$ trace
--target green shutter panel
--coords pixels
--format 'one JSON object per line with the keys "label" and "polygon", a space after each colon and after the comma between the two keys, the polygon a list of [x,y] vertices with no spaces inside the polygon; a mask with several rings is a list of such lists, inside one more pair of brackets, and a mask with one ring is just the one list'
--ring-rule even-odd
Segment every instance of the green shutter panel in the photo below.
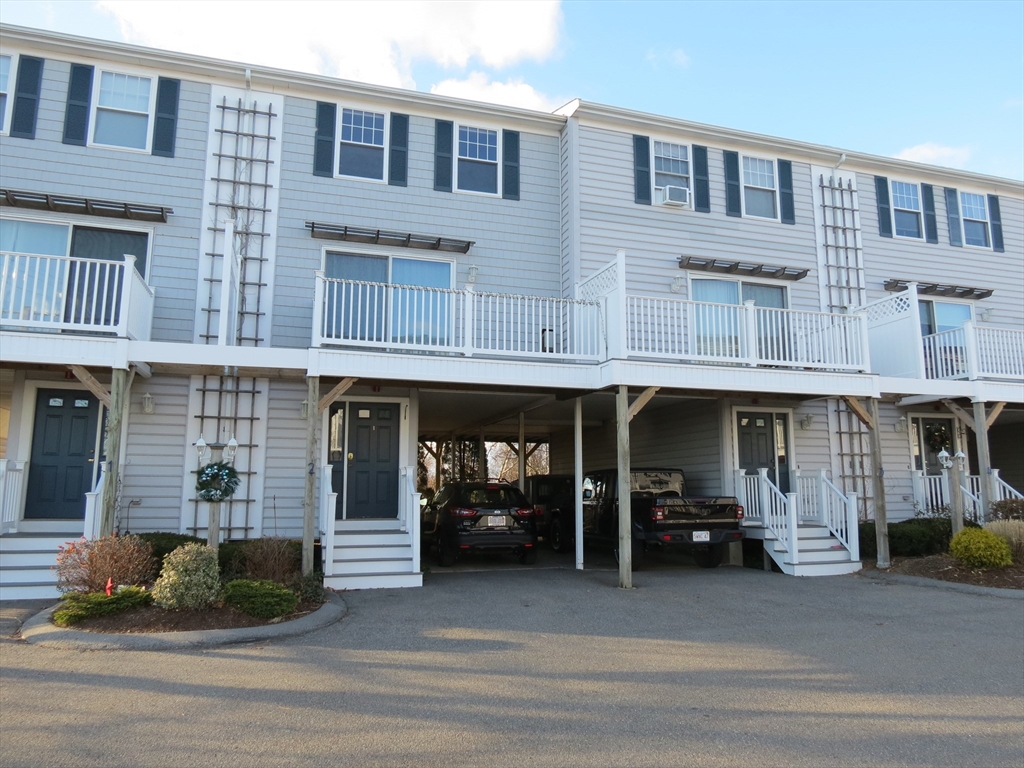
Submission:
{"label": "green shutter panel", "polygon": [[392,113],[390,125],[390,146],[388,184],[395,186],[407,186],[408,164],[408,141],[409,119],[407,115]]}
{"label": "green shutter panel", "polygon": [[435,173],[434,190],[444,192],[452,192],[453,129],[453,121],[435,120]]}
{"label": "green shutter panel", "polygon": [[503,199],[520,200],[520,133],[517,131],[503,130],[502,167],[502,195]]}
{"label": "green shutter panel", "polygon": [[175,148],[176,130],[180,85],[180,80],[160,77],[158,81],[152,152],[153,156],[174,157]]}
{"label": "green shutter panel", "polygon": [[792,177],[792,162],[790,161],[779,159],[778,162],[781,223],[795,225],[795,206]]}
{"label": "green shutter panel", "polygon": [[879,231],[881,237],[893,238],[893,232],[891,211],[888,181],[886,177],[880,176],[875,176],[876,199]]}
{"label": "green shutter panel", "polygon": [[695,145],[692,147],[694,190],[694,210],[698,212],[710,212],[710,197],[707,147]]}
{"label": "green shutter panel", "polygon": [[963,245],[959,209],[959,204],[957,190],[952,188],[945,188],[944,192],[946,204],[949,239],[950,245],[960,247]]}
{"label": "green shutter panel", "polygon": [[87,140],[92,83],[94,70],[92,66],[72,64],[70,74],[66,106],[63,137],[63,144],[84,146]]}
{"label": "green shutter panel", "polygon": [[10,128],[10,137],[34,139],[44,59],[22,55],[19,60],[14,97],[12,118]]}
{"label": "green shutter panel", "polygon": [[932,185],[922,184],[921,188],[922,192],[924,219],[924,225],[926,242],[931,243],[938,243],[937,219],[936,214],[934,196],[934,190]]}
{"label": "green shutter panel", "polygon": [[726,212],[728,216],[741,217],[741,192],[740,187],[738,153],[734,151],[723,151],[726,188]]}
{"label": "green shutter panel", "polygon": [[991,225],[991,238],[994,252],[1005,252],[999,200],[998,196],[994,195],[988,195],[988,199],[989,213]]}
{"label": "green shutter panel", "polygon": [[334,152],[336,113],[336,105],[329,103],[317,102],[316,109],[316,121],[314,147],[314,156],[313,175],[330,178],[334,176]]}
{"label": "green shutter panel", "polygon": [[649,138],[645,136],[633,135],[634,158],[635,198],[635,203],[650,205],[652,201],[651,184],[651,171]]}

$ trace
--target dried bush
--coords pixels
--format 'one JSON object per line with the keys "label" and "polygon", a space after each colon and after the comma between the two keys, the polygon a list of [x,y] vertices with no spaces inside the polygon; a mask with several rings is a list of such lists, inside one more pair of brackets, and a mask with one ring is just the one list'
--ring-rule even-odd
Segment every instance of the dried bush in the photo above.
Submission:
{"label": "dried bush", "polygon": [[1017,564],[1024,564],[1024,520],[998,520],[986,524],[985,529],[995,534],[1006,541],[1010,548],[1013,562]]}
{"label": "dried bush", "polygon": [[79,592],[69,592],[62,597],[63,605],[53,613],[52,622],[59,626],[70,626],[89,618],[114,614],[150,604],[152,600],[152,594],[139,587],[129,586],[115,591],[109,596],[102,592],[83,593]]}
{"label": "dried bush", "polygon": [[323,574],[317,571],[312,573],[307,576],[298,575],[293,577],[292,581],[288,585],[295,593],[301,602],[308,603],[321,604],[325,601],[325,597],[323,583]]}
{"label": "dried bush", "polygon": [[298,598],[292,591],[279,584],[264,580],[234,580],[225,585],[224,598],[226,603],[256,618],[270,619],[289,614],[298,603]]}
{"label": "dried bush", "polygon": [[247,541],[243,545],[245,575],[249,579],[257,581],[263,580],[275,582],[279,584],[288,584],[301,569],[301,542],[282,538],[264,537]]}
{"label": "dried bush", "polygon": [[1010,498],[990,503],[988,520],[1024,520],[1024,499]]}
{"label": "dried bush", "polygon": [[207,607],[217,600],[220,592],[220,583],[217,552],[208,546],[192,543],[176,549],[165,558],[162,571],[153,588],[153,600],[160,607],[173,610],[182,609],[199,610]]}
{"label": "dried bush", "polygon": [[972,568],[991,568],[1004,567],[1012,564],[1010,548],[1007,542],[997,535],[989,530],[973,528],[966,528],[954,537],[950,545],[950,554],[959,562]]}
{"label": "dried bush", "polygon": [[84,539],[61,546],[57,559],[57,589],[62,592],[104,592],[109,579],[116,586],[148,584],[153,579],[157,566],[150,544],[135,535],[119,536],[115,534],[92,540]]}

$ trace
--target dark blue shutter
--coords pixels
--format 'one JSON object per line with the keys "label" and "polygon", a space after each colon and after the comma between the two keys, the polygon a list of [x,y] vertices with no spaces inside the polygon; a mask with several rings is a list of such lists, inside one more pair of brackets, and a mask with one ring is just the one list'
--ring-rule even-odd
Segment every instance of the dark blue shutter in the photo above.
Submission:
{"label": "dark blue shutter", "polygon": [[651,184],[651,171],[649,138],[645,136],[633,135],[634,159],[635,203],[650,205],[652,201]]}
{"label": "dark blue shutter", "polygon": [[888,181],[886,177],[880,176],[875,176],[876,199],[879,231],[880,237],[893,238],[892,221]]}
{"label": "dark blue shutter", "polygon": [[693,163],[694,195],[694,210],[698,212],[710,212],[710,197],[707,147],[695,145],[692,147]]}
{"label": "dark blue shutter", "polygon": [[931,243],[938,243],[937,219],[936,215],[933,185],[921,184],[923,202],[924,224],[926,242]]}
{"label": "dark blue shutter", "polygon": [[520,196],[520,133],[517,131],[503,130],[503,139],[502,162],[503,167],[502,184],[502,195],[503,199],[519,200]]}
{"label": "dark blue shutter", "polygon": [[407,186],[408,161],[408,146],[409,116],[392,112],[390,124],[390,143],[388,184],[395,186]]}
{"label": "dark blue shutter", "polygon": [[951,246],[962,247],[962,240],[961,225],[957,190],[952,188],[944,188],[944,194],[946,203],[949,238],[949,242]]}
{"label": "dark blue shutter", "polygon": [[317,102],[314,150],[314,158],[313,175],[330,178],[334,176],[334,153],[336,114],[337,110],[334,104],[321,102]]}
{"label": "dark blue shutter", "polygon": [[435,191],[452,192],[453,128],[453,121],[435,120],[435,176],[434,187]]}
{"label": "dark blue shutter", "polygon": [[779,159],[778,162],[779,182],[780,204],[781,222],[785,224],[795,224],[795,207],[792,176],[792,165],[791,161]]}
{"label": "dark blue shutter", "polygon": [[180,87],[180,80],[161,77],[158,80],[152,149],[152,155],[164,157],[174,157],[176,134],[176,127]]}
{"label": "dark blue shutter", "polygon": [[73,145],[84,146],[87,140],[92,80],[94,71],[92,66],[72,64],[70,74],[64,124],[63,143]]}
{"label": "dark blue shutter", "polygon": [[19,60],[10,130],[10,136],[19,138],[34,139],[44,59],[27,56],[21,56]]}
{"label": "dark blue shutter", "polygon": [[738,153],[734,151],[723,151],[726,188],[726,212],[728,216],[741,217],[741,192],[740,187]]}
{"label": "dark blue shutter", "polygon": [[988,202],[993,250],[997,252],[1004,252],[1004,245],[999,199],[997,195],[988,195]]}

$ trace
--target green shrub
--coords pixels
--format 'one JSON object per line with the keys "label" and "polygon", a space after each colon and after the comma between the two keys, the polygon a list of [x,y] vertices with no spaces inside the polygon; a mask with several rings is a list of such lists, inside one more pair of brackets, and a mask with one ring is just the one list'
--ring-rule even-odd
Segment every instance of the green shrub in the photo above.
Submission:
{"label": "green shrub", "polygon": [[[952,536],[951,520],[947,517],[917,517],[888,525],[890,556],[917,557],[947,553]],[[876,527],[873,520],[859,524],[861,558],[868,559],[877,557]],[[978,529],[977,524],[965,519],[964,524],[965,528]]]}
{"label": "green shrub", "polygon": [[1010,548],[1013,562],[1017,564],[1024,564],[1024,520],[998,520],[986,524],[985,529],[991,531],[1005,540]]}
{"label": "green shrub", "polygon": [[990,505],[988,519],[991,520],[1024,520],[1024,499],[1012,498],[994,502]]}
{"label": "green shrub", "polygon": [[1013,564],[1009,545],[1006,541],[991,531],[974,528],[966,528],[954,537],[950,545],[950,554],[959,562],[970,567],[979,568],[990,568],[1003,567]]}
{"label": "green shrub", "polygon": [[109,580],[114,586],[147,584],[151,581],[156,570],[156,564],[150,545],[139,537],[134,535],[119,536],[115,534],[91,540],[83,538],[63,545],[58,554],[55,568],[57,572],[57,589],[62,592],[104,592]]}
{"label": "green shrub", "polygon": [[176,549],[189,543],[205,544],[205,540],[190,535],[166,532],[153,532],[137,534],[139,538],[150,544],[154,558],[158,560],[158,566],[162,569],[163,562],[167,555]]}
{"label": "green shrub", "polygon": [[53,613],[53,623],[59,626],[70,626],[89,618],[114,614],[150,604],[153,599],[151,593],[137,586],[128,586],[115,591],[109,597],[103,592],[84,593],[80,592],[70,592],[61,597],[63,605]]}
{"label": "green shrub", "polygon": [[220,583],[217,554],[211,547],[195,543],[190,543],[171,552],[165,559],[162,571],[153,588],[153,600],[158,606],[171,610],[184,609],[199,610],[207,607],[219,597]]}
{"label": "green shrub", "polygon": [[301,602],[314,603],[319,604],[324,602],[323,574],[319,572],[315,572],[307,576],[299,576],[293,579],[289,585]]}
{"label": "green shrub", "polygon": [[246,580],[240,579],[229,582],[224,588],[224,599],[226,603],[253,617],[267,619],[279,617],[290,613],[298,603],[298,598],[292,591],[281,585],[267,580]]}

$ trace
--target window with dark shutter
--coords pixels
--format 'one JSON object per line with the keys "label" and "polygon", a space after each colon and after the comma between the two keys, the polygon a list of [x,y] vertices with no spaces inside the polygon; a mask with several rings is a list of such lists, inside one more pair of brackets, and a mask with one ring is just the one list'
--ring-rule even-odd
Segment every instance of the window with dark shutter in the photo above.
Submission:
{"label": "window with dark shutter", "polygon": [[989,214],[991,223],[992,247],[995,252],[1005,252],[999,200],[998,196],[994,195],[988,195]]}
{"label": "window with dark shutter", "polygon": [[453,121],[435,120],[435,174],[434,187],[435,191],[452,192],[453,125]]}
{"label": "window with dark shutter", "polygon": [[394,186],[407,186],[408,166],[408,148],[409,116],[392,112],[390,123],[390,145],[388,183]]}
{"label": "window with dark shutter", "polygon": [[14,98],[13,112],[10,128],[10,137],[34,139],[44,59],[22,55],[19,59]]}
{"label": "window with dark shutter", "polygon": [[888,179],[882,176],[875,176],[876,201],[878,218],[879,234],[882,237],[892,238],[893,234]]}
{"label": "window with dark shutter", "polygon": [[314,150],[314,160],[313,175],[325,177],[333,177],[336,116],[337,110],[334,104],[321,102],[317,102]]}
{"label": "window with dark shutter", "polygon": [[792,165],[791,161],[779,159],[778,164],[781,223],[795,225],[795,204],[793,188]]}
{"label": "window with dark shutter", "polygon": [[648,205],[652,204],[651,181],[650,143],[647,136],[633,135],[634,161],[635,191],[635,203]]}
{"label": "window with dark shutter", "polygon": [[175,148],[176,130],[180,85],[180,80],[160,77],[158,81],[152,150],[152,155],[166,157],[174,157]]}
{"label": "window with dark shutter", "polygon": [[946,204],[949,241],[951,246],[962,247],[963,243],[959,210],[959,204],[957,190],[953,188],[944,188],[944,195]]}
{"label": "window with dark shutter", "polygon": [[520,133],[517,131],[503,130],[502,169],[502,195],[503,199],[519,200],[520,196]]}
{"label": "window with dark shutter", "polygon": [[937,222],[934,197],[934,190],[932,185],[921,184],[924,219],[925,238],[927,243],[938,243],[938,239]]}
{"label": "window with dark shutter", "polygon": [[698,212],[710,212],[710,194],[707,147],[692,145],[694,192],[694,210]]}
{"label": "window with dark shutter", "polygon": [[92,83],[94,70],[92,66],[72,64],[70,74],[64,124],[63,140],[64,144],[84,146],[87,141],[88,125]]}
{"label": "window with dark shutter", "polygon": [[726,212],[728,216],[741,217],[741,196],[738,153],[734,151],[723,151],[725,181],[726,185]]}

